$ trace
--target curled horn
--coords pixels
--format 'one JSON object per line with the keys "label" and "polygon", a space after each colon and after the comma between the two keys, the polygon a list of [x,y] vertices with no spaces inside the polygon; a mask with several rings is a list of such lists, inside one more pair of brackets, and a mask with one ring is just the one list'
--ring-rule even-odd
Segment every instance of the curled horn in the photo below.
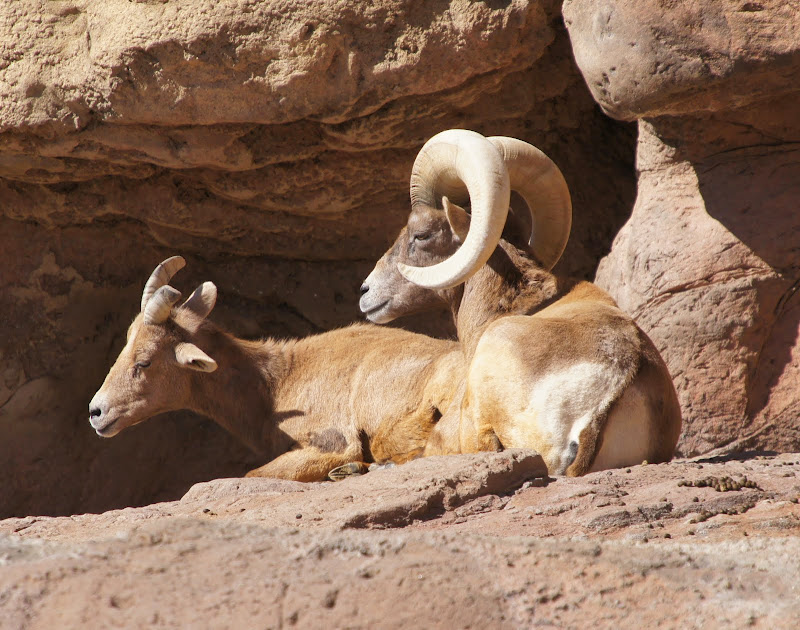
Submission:
{"label": "curled horn", "polygon": [[417,285],[434,289],[448,288],[464,282],[488,260],[500,240],[510,204],[510,188],[508,171],[497,148],[480,134],[468,130],[453,129],[436,134],[421,149],[414,163],[411,178],[411,199],[412,207],[422,203],[436,208],[437,198],[444,195],[459,203],[466,192],[471,203],[471,221],[469,231],[460,248],[448,259],[430,267],[413,267],[401,263],[397,266],[402,275]]}
{"label": "curled horn", "polygon": [[179,256],[173,256],[159,264],[152,273],[144,288],[141,303],[141,312],[145,312],[146,306],[158,289],[168,284],[174,275],[186,265],[185,261],[183,257]]}
{"label": "curled horn", "polygon": [[166,321],[170,314],[172,308],[176,302],[180,299],[181,295],[179,291],[168,285],[164,285],[157,289],[146,305],[143,314],[144,323],[149,325],[160,324]]}
{"label": "curled horn", "polygon": [[536,257],[546,270],[550,270],[558,261],[566,246],[571,229],[572,211],[571,200],[568,187],[561,172],[553,161],[539,149],[521,140],[515,138],[496,136],[487,139],[500,151],[509,172],[511,189],[520,194],[528,206],[531,216],[532,231],[528,242]]}

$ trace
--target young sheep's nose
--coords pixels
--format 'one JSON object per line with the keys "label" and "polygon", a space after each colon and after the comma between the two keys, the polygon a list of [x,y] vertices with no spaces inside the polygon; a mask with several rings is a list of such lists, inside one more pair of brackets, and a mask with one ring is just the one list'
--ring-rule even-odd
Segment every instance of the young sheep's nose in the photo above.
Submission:
{"label": "young sheep's nose", "polygon": [[360,290],[361,295],[362,295],[366,294],[369,290],[369,288],[368,284],[365,283],[361,285]]}
{"label": "young sheep's nose", "polygon": [[97,407],[93,407],[95,408],[90,407],[89,412],[89,414],[90,420],[98,417],[102,415],[102,410]]}

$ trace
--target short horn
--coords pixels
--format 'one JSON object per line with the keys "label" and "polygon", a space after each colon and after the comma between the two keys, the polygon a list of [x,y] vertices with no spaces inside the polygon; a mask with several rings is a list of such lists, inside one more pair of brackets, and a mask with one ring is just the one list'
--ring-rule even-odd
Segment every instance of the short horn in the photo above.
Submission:
{"label": "short horn", "polygon": [[509,176],[501,155],[495,146],[477,132],[454,129],[442,132],[431,138],[420,151],[413,166],[411,178],[411,195],[412,207],[422,203],[436,208],[437,199],[444,195],[458,203],[462,203],[466,192],[471,203],[471,220],[469,232],[459,249],[445,261],[429,267],[413,267],[399,263],[398,268],[402,275],[417,285],[433,289],[449,288],[462,283],[486,263],[500,240],[507,216],[510,200]]}
{"label": "short horn", "polygon": [[186,265],[185,261],[183,257],[179,256],[173,256],[159,264],[152,273],[146,284],[142,295],[141,306],[141,312],[144,312],[147,304],[158,289],[168,284],[174,275]]}
{"label": "short horn", "polygon": [[148,302],[143,312],[143,320],[146,325],[155,325],[163,323],[167,320],[174,305],[181,297],[181,292],[168,285],[161,287],[156,291]]}
{"label": "short horn", "polygon": [[536,257],[546,270],[551,270],[560,258],[566,246],[571,229],[572,213],[571,198],[567,184],[561,172],[554,162],[540,150],[524,141],[509,137],[498,137],[487,138],[499,150],[509,171],[511,189],[520,194],[528,206],[531,216],[532,227],[529,243]]}
{"label": "short horn", "polygon": [[217,288],[212,282],[208,281],[200,285],[181,306],[179,310],[187,310],[204,319],[208,316],[213,309],[217,298]]}

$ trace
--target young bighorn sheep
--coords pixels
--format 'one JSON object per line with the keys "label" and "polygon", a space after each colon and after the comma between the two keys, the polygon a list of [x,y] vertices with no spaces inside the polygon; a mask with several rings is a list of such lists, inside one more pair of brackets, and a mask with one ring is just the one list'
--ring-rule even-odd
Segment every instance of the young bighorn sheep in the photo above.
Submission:
{"label": "young bighorn sheep", "polygon": [[99,436],[108,437],[157,414],[185,408],[211,418],[265,458],[269,462],[247,475],[307,481],[324,480],[331,470],[344,465],[376,461],[403,462],[422,453],[431,428],[450,403],[454,387],[462,377],[463,357],[456,342],[433,339],[406,331],[361,324],[297,340],[244,341],[226,333],[207,319],[216,301],[216,286],[206,281],[180,307],[175,306],[181,294],[167,283],[185,263],[182,257],[173,257],[158,265],[144,288],[140,312],[128,329],[127,342],[89,406],[90,423]]}
{"label": "young bighorn sheep", "polygon": [[[465,130],[447,130],[430,139],[418,154],[411,175],[412,210],[406,226],[363,284],[360,308],[372,322],[384,323],[402,315],[444,306],[451,309],[469,368],[459,417],[451,414],[435,428],[425,454],[527,447],[539,450],[552,473],[573,475],[643,462],[665,462],[672,457],[681,427],[679,404],[668,370],[650,339],[615,303],[609,295],[591,283],[560,277],[550,273],[566,245],[571,225],[571,204],[567,185],[555,164],[537,148],[514,138],[485,137]],[[512,190],[529,206],[519,217],[509,213]],[[471,202],[471,215],[454,202]]]}

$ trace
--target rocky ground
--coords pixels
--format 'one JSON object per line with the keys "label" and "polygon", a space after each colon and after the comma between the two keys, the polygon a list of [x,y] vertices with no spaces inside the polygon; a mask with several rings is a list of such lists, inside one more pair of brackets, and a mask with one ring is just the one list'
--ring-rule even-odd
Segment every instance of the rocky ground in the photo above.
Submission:
{"label": "rocky ground", "polygon": [[800,616],[800,454],[735,456],[687,460],[595,473],[579,479],[547,478],[539,455],[521,450],[502,453],[427,459],[335,483],[307,484],[264,479],[223,479],[194,486],[180,501],[80,516],[12,518],[0,522],[0,610],[4,628],[103,627],[319,627],[352,628],[439,627],[443,628],[576,627],[591,623],[599,627],[795,627]]}

